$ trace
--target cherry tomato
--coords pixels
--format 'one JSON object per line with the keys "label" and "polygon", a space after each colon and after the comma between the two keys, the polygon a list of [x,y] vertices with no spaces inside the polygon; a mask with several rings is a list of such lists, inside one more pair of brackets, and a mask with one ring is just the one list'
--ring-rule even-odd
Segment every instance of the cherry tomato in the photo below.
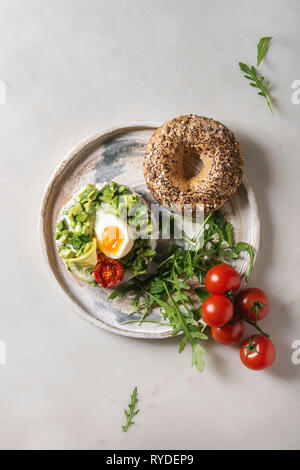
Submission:
{"label": "cherry tomato", "polygon": [[205,300],[201,308],[202,318],[209,326],[214,327],[221,327],[230,321],[234,313],[234,308],[232,302],[226,297],[222,295],[212,295]]}
{"label": "cherry tomato", "polygon": [[244,332],[244,322],[234,317],[233,317],[231,321],[222,327],[211,327],[211,334],[214,340],[218,342],[223,344],[230,345],[235,343],[239,341],[242,336]]}
{"label": "cherry tomato", "polygon": [[267,296],[262,289],[254,288],[249,288],[240,292],[237,296],[235,301],[235,305],[238,313],[242,316],[246,318],[251,321],[261,320],[268,314],[269,310],[269,300]]}
{"label": "cherry tomato", "polygon": [[241,279],[239,273],[232,267],[228,265],[224,264],[220,264],[211,268],[207,273],[205,279],[205,285],[207,290],[212,294],[224,294],[230,290],[236,292],[239,288],[241,283]]}
{"label": "cherry tomato", "polygon": [[251,369],[256,370],[261,370],[270,367],[273,363],[276,357],[276,350],[274,345],[270,338],[264,336],[256,335],[254,336],[250,336],[243,344],[240,350],[240,356],[241,360],[245,366]]}
{"label": "cherry tomato", "polygon": [[123,277],[123,268],[119,261],[114,259],[106,258],[105,260],[98,263],[94,271],[94,276],[97,283],[106,288],[110,288],[115,285],[119,284]]}

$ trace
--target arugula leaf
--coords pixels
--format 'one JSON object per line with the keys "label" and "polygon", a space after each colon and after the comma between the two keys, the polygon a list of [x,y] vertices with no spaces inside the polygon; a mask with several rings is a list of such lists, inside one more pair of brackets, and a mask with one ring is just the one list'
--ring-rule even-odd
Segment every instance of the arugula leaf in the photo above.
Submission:
{"label": "arugula leaf", "polygon": [[164,292],[164,286],[163,282],[160,278],[156,277],[151,281],[151,282],[149,286],[149,292],[152,294],[157,294],[163,292]]}
{"label": "arugula leaf", "polygon": [[213,221],[219,226],[223,226],[225,223],[225,219],[224,214],[220,211],[222,210],[217,210],[213,215]]}
{"label": "arugula leaf", "polygon": [[234,249],[235,253],[239,254],[246,251],[249,255],[250,259],[250,264],[247,278],[247,282],[249,280],[253,270],[254,256],[255,255],[254,250],[252,246],[245,242],[239,242],[235,245]]}
{"label": "arugula leaf", "polygon": [[203,360],[202,356],[206,353],[204,349],[200,344],[201,343],[194,343],[192,347],[192,366],[194,366],[195,365],[199,372],[202,372],[204,368],[205,364],[204,360]]}
{"label": "arugula leaf", "polygon": [[266,99],[267,103],[267,104],[273,115],[274,115],[274,112],[271,98],[269,92],[268,93],[269,82],[264,82],[265,78],[263,76],[259,77],[256,68],[253,66],[249,67],[248,65],[241,62],[239,62],[239,64],[241,71],[245,73],[244,77],[249,80],[250,80],[250,86],[257,88],[260,90],[258,94]]}
{"label": "arugula leaf", "polygon": [[233,246],[233,229],[232,225],[228,222],[226,222],[225,227],[226,240],[230,248],[234,247]]}
{"label": "arugula leaf", "polygon": [[188,338],[185,336],[184,335],[180,343],[178,352],[181,353],[185,348],[188,342]]}
{"label": "arugula leaf", "polygon": [[262,60],[266,54],[268,50],[270,41],[271,41],[272,37],[264,37],[262,38],[261,38],[257,46],[257,66],[259,66]]}
{"label": "arugula leaf", "polygon": [[131,396],[131,398],[128,406],[128,410],[124,409],[124,413],[126,417],[126,424],[122,426],[123,433],[124,432],[126,432],[130,426],[134,424],[133,420],[132,422],[133,417],[137,415],[138,414],[140,410],[135,410],[135,408],[139,400],[138,401],[137,394],[137,387],[135,387]]}
{"label": "arugula leaf", "polygon": [[197,336],[194,335],[198,333],[199,323],[191,316],[187,317],[182,313],[177,303],[176,304],[165,284],[165,288],[170,301],[173,306],[174,311],[176,311],[178,315],[177,318],[181,324],[181,328],[184,334],[185,340],[180,342],[179,352],[182,352],[188,342],[192,345],[192,366],[195,365],[199,372],[203,371],[205,364],[202,356],[206,353],[205,349],[201,346],[197,340]]}
{"label": "arugula leaf", "polygon": [[194,289],[195,292],[199,298],[199,300],[200,300],[202,304],[211,294],[209,294],[209,293],[205,287],[198,287]]}
{"label": "arugula leaf", "polygon": [[134,286],[135,285],[129,284],[124,284],[114,289],[114,290],[109,296],[107,299],[108,300],[113,300],[118,297],[122,298],[120,299],[124,298],[127,293],[133,290]]}

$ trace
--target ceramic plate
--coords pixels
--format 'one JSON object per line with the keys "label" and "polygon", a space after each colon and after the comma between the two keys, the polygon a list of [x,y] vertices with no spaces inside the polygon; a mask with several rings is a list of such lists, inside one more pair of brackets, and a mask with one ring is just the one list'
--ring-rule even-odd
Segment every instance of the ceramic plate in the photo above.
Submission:
{"label": "ceramic plate", "polygon": [[[58,214],[65,202],[85,184],[114,180],[119,183],[128,185],[144,196],[147,201],[152,199],[145,186],[142,167],[144,147],[156,127],[161,126],[161,122],[143,122],[139,121],[102,131],[85,140],[75,147],[59,166],[50,180],[45,191],[42,203],[39,224],[40,237],[44,259],[49,270],[56,280],[64,296],[81,316],[97,326],[118,334],[139,338],[165,338],[171,336],[173,330],[168,326],[149,322],[140,324],[136,323],[123,323],[138,317],[128,315],[132,309],[130,297],[122,300],[106,301],[108,294],[107,290],[89,285],[75,278],[66,268],[63,262],[59,257],[53,237]],[[254,193],[245,176],[243,182],[238,191],[224,208],[234,228],[235,241],[246,241],[254,247],[256,255],[259,247],[259,217]],[[244,279],[249,267],[249,258],[247,254],[243,259],[238,260],[235,265]],[[158,309],[152,313],[148,319],[163,322]]]}

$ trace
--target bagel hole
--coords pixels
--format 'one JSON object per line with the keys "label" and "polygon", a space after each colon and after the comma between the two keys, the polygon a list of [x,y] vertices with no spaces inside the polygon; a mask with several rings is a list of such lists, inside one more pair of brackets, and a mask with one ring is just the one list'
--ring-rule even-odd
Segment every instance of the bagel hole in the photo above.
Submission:
{"label": "bagel hole", "polygon": [[186,179],[190,179],[196,176],[200,173],[203,168],[203,163],[200,155],[198,154],[189,152],[184,154],[183,163],[183,168]]}

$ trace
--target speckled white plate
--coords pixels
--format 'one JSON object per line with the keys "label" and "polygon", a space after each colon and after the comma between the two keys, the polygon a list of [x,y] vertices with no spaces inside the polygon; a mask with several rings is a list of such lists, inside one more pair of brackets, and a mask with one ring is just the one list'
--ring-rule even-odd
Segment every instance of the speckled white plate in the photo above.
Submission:
{"label": "speckled white plate", "polygon": [[[44,259],[51,276],[55,278],[64,296],[81,316],[97,326],[118,334],[138,338],[165,338],[171,336],[172,328],[156,323],[137,323],[121,324],[138,316],[127,316],[132,308],[129,298],[108,302],[106,299],[109,294],[108,290],[89,285],[75,278],[66,268],[57,251],[53,237],[58,214],[67,199],[86,184],[113,180],[130,186],[147,199],[152,200],[145,186],[142,167],[144,147],[155,128],[161,125],[161,122],[138,121],[121,126],[108,129],[86,139],[72,150],[55,171],[47,186],[43,197],[39,221],[39,232]],[[236,241],[244,241],[250,243],[255,249],[255,255],[259,251],[260,225],[254,191],[244,176],[243,182],[238,191],[224,209],[228,214],[233,227]],[[249,267],[249,258],[247,254],[243,259],[238,260],[235,265],[244,279]],[[148,319],[163,321],[157,309]]]}

